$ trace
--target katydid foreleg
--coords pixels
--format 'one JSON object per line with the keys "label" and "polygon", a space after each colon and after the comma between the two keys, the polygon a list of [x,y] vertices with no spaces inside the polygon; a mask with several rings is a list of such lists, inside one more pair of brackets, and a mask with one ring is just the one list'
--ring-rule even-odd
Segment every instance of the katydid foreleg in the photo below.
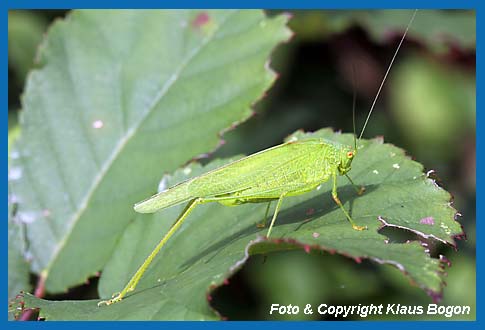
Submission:
{"label": "katydid foreleg", "polygon": [[361,230],[365,230],[368,228],[365,226],[360,226],[356,225],[351,217],[347,211],[343,206],[338,196],[337,191],[337,174],[335,171],[333,174],[333,180],[332,197],[335,202],[340,208],[343,212],[351,224],[353,228],[353,229],[361,231]]}

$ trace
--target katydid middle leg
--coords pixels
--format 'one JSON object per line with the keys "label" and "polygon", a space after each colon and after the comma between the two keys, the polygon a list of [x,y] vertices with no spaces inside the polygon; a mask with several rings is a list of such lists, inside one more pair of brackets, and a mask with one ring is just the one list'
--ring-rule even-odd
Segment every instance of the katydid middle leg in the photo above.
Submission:
{"label": "katydid middle leg", "polygon": [[269,201],[267,206],[266,209],[264,217],[262,221],[263,222],[258,223],[257,226],[259,228],[264,228],[266,226],[267,218],[271,204],[271,201]]}
{"label": "katydid middle leg", "polygon": [[287,193],[282,193],[284,194],[281,194],[278,200],[272,220],[270,224],[270,226],[267,233],[266,238],[270,238],[269,237],[271,233],[272,228],[275,222],[277,216],[283,199],[286,194]]}

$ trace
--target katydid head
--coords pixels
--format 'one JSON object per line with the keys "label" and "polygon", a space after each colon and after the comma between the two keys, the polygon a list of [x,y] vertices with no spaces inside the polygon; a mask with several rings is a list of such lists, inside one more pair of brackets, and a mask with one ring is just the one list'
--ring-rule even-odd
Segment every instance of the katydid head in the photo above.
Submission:
{"label": "katydid head", "polygon": [[357,150],[350,147],[343,147],[340,151],[340,161],[338,166],[338,170],[340,175],[344,175],[351,170],[351,164],[356,154]]}

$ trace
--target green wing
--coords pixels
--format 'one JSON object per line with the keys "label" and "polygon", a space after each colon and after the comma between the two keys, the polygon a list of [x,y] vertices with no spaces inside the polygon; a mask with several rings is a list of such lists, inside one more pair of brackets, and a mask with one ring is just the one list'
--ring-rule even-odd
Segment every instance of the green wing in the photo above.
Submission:
{"label": "green wing", "polygon": [[288,176],[297,171],[299,164],[304,164],[306,159],[317,156],[328,143],[318,139],[309,139],[285,143],[262,151],[238,160],[206,173],[178,184],[147,199],[135,205],[135,211],[143,213],[150,213],[200,197],[210,197],[244,191],[269,180],[270,177]]}
{"label": "green wing", "polygon": [[305,164],[309,158],[318,157],[322,150],[322,146],[325,145],[321,140],[311,139],[282,144],[262,151],[241,159],[209,172],[191,180],[188,183],[188,190],[192,196],[203,197],[221,195],[249,189],[264,182],[268,182],[271,178],[284,176],[289,177],[298,170],[298,165]]}

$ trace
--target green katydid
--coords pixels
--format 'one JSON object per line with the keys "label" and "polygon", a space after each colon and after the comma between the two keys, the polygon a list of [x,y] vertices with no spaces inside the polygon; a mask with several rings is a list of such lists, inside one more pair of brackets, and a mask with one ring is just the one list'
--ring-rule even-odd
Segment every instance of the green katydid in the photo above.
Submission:
{"label": "green katydid", "polygon": [[[212,202],[218,202],[227,206],[231,206],[249,203],[268,203],[263,221],[258,227],[264,227],[272,200],[277,202],[266,236],[269,237],[284,198],[310,192],[329,179],[333,180],[332,198],[342,211],[354,230],[364,230],[368,228],[356,224],[339,199],[337,189],[337,175],[345,175],[360,195],[363,191],[363,187],[357,187],[348,175],[353,160],[357,153],[357,143],[354,119],[354,146],[349,146],[322,139],[304,139],[285,143],[259,152],[173,186],[135,205],[135,211],[141,213],[150,213],[183,203],[187,205],[165,235],[130,280],[122,291],[114,295],[112,299],[99,302],[98,306],[103,304],[110,305],[123,299],[126,294],[134,290],[137,284],[152,261],[166,243],[197,205]],[[410,20],[388,67],[368,114],[358,139],[361,139],[385,81],[416,14],[416,9]]]}

